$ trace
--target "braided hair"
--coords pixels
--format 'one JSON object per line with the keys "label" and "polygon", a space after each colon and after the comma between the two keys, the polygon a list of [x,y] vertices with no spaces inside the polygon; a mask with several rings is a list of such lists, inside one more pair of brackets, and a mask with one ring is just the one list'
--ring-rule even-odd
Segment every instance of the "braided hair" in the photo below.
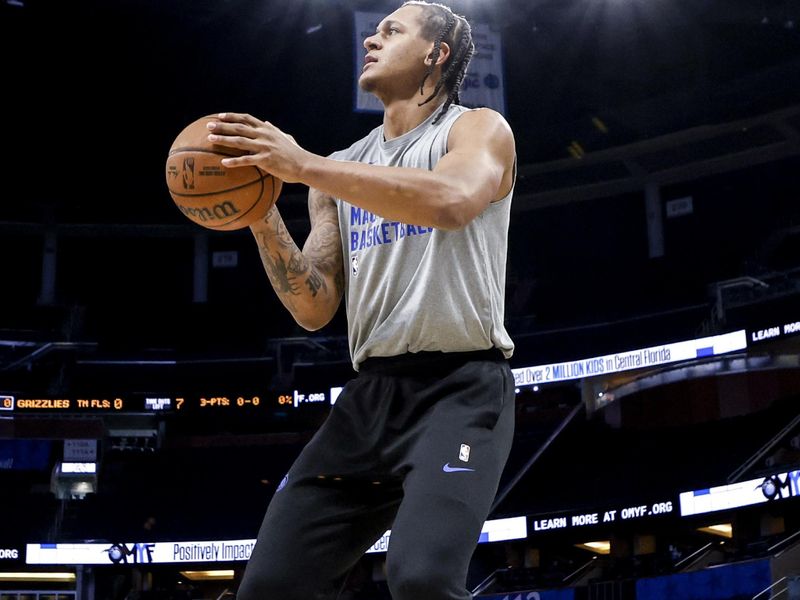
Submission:
{"label": "braided hair", "polygon": [[433,91],[419,106],[426,104],[435,98],[443,88],[448,92],[447,98],[439,113],[434,120],[434,124],[439,121],[453,103],[460,104],[459,90],[471,58],[475,49],[472,39],[471,27],[464,17],[454,14],[450,8],[440,3],[430,3],[424,0],[408,0],[401,6],[418,6],[423,10],[421,35],[426,39],[434,42],[432,61],[420,84],[420,96],[424,93],[424,84],[433,73],[440,54],[441,42],[445,42],[451,47],[451,55],[443,66],[442,74]]}

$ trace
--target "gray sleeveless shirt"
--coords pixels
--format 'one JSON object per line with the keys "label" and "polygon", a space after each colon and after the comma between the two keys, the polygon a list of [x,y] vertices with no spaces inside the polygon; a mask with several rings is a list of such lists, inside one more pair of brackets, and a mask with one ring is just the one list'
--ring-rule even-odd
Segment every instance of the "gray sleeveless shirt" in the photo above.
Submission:
{"label": "gray sleeveless shirt", "polygon": [[[491,204],[462,230],[448,231],[387,220],[338,198],[337,202],[345,271],[345,297],[351,356],[355,370],[365,358],[428,351],[456,352],[487,349],[496,346],[509,358],[515,347],[503,325],[507,240],[512,192],[504,198]],[[448,134],[456,119],[469,109],[453,105],[437,124],[431,124],[438,111],[414,129],[395,139],[384,141],[383,126],[378,127],[349,148],[329,155],[333,159],[389,166],[432,169],[447,151]]]}

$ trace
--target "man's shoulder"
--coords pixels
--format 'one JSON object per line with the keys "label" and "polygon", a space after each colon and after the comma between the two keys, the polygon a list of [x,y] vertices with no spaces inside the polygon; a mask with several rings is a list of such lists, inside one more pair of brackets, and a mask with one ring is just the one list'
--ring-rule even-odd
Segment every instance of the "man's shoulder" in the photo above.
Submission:
{"label": "man's shoulder", "polygon": [[454,121],[450,137],[451,143],[456,139],[472,144],[479,140],[488,142],[493,140],[513,143],[513,133],[505,117],[500,113],[490,108],[475,108],[463,110]]}
{"label": "man's shoulder", "polygon": [[461,106],[457,107],[462,110],[456,116],[457,121],[474,123],[497,124],[508,126],[506,119],[500,112],[488,107],[483,107],[469,108]]}

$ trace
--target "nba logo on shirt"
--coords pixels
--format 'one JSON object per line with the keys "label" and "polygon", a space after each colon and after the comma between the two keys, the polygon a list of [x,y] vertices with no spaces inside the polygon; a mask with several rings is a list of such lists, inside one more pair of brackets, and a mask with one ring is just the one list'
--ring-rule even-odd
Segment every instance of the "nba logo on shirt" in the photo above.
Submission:
{"label": "nba logo on shirt", "polygon": [[353,255],[351,258],[352,276],[355,277],[358,275],[359,267],[358,255]]}
{"label": "nba logo on shirt", "polygon": [[466,444],[461,444],[459,455],[459,459],[464,462],[468,462],[470,453],[470,446]]}

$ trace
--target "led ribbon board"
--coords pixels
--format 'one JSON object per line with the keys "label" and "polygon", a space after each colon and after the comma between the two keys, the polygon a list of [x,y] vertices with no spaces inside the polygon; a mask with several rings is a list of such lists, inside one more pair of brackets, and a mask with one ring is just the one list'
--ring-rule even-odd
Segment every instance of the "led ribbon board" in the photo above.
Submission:
{"label": "led ribbon board", "polygon": [[684,492],[679,497],[681,516],[688,516],[741,507],[780,500],[800,496],[800,470],[796,470],[732,484]]}
{"label": "led ribbon board", "polygon": [[[249,559],[256,539],[226,541],[197,541],[142,543],[88,543],[26,544],[26,563],[32,565],[89,565],[195,563],[245,561]],[[524,539],[527,535],[526,517],[516,517],[486,521],[481,533],[479,543],[484,543],[514,539]],[[388,549],[389,530],[366,552],[382,552]]]}
{"label": "led ribbon board", "polygon": [[652,367],[723,354],[747,348],[747,337],[744,329],[726,334],[667,344],[641,349],[566,362],[512,369],[517,386],[532,385],[565,381],[614,373],[635,369]]}
{"label": "led ribbon board", "polygon": [[[478,543],[485,543],[516,539],[525,539],[527,536],[527,528],[526,517],[514,517],[487,521],[482,529]],[[366,553],[378,553],[387,551],[392,530],[388,530],[377,540],[375,544],[368,549]]]}

